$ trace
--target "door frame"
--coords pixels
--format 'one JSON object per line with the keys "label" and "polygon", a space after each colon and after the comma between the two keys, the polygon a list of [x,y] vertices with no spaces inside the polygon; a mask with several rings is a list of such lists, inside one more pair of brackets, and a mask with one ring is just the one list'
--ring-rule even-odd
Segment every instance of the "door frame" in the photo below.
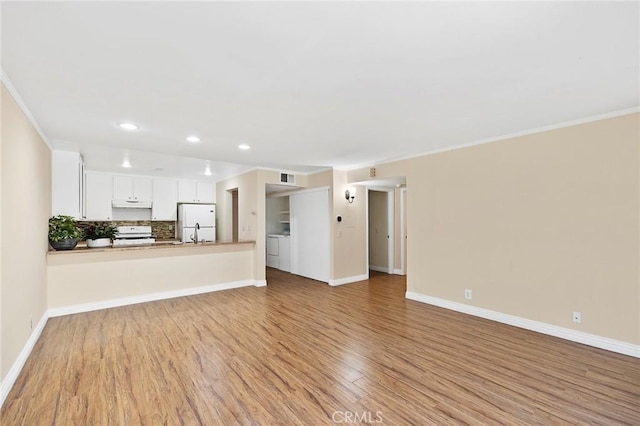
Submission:
{"label": "door frame", "polygon": [[400,216],[400,268],[397,269],[400,275],[407,275],[407,252],[407,223],[406,216],[405,205],[407,194],[407,188],[403,187],[400,191],[400,204],[399,208]]}
{"label": "door frame", "polygon": [[369,249],[369,217],[369,191],[383,192],[387,193],[387,236],[387,257],[388,259],[387,274],[394,274],[395,254],[394,246],[395,244],[395,209],[394,192],[395,188],[391,187],[387,187],[367,186],[367,203],[366,207],[367,213],[366,218],[367,234],[367,268],[370,268]]}

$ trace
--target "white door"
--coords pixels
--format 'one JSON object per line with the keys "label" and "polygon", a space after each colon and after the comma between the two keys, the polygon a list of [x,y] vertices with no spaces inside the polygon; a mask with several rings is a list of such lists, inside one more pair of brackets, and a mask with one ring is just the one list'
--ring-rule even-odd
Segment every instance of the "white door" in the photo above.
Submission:
{"label": "white door", "polygon": [[290,196],[291,256],[291,272],[303,276],[321,281],[328,282],[330,274],[330,250],[329,189],[320,189]]}
{"label": "white door", "polygon": [[85,197],[86,207],[86,219],[99,221],[108,220],[112,220],[112,208],[113,178],[112,174],[107,174],[87,172],[85,177],[86,179],[85,189],[86,193]]}
{"label": "white door", "polygon": [[201,228],[198,232],[199,240],[201,241],[212,242],[216,240],[215,233],[215,227],[207,227],[205,228]]}
{"label": "white door", "polygon": [[215,184],[211,182],[197,182],[196,187],[197,200],[201,203],[215,203]]}
{"label": "white door", "polygon": [[133,177],[133,193],[134,199],[141,200],[151,200],[153,193],[153,184],[151,178],[137,177]]}
{"label": "white door", "polygon": [[202,227],[210,227],[215,226],[215,206],[209,205],[184,205],[184,216],[182,219],[184,227],[194,227],[197,222]]}
{"label": "white door", "polygon": [[194,234],[194,229],[196,228],[183,228],[182,242],[186,243],[190,243],[193,242]]}
{"label": "white door", "polygon": [[52,215],[68,215],[80,220],[82,219],[82,181],[83,175],[82,170],[82,158],[78,152],[71,152],[54,150],[52,153]]}
{"label": "white door", "polygon": [[152,220],[173,221],[177,220],[177,180],[168,178],[154,178],[153,183],[152,210]]}
{"label": "white door", "polygon": [[278,237],[279,255],[279,269],[284,270],[282,271],[290,272],[291,269],[290,264],[290,237]]}
{"label": "white door", "polygon": [[178,184],[178,198],[179,202],[197,202],[196,187],[196,181],[191,180],[181,179]]}
{"label": "white door", "polygon": [[133,178],[129,176],[123,176],[113,175],[113,200],[129,200],[133,199]]}
{"label": "white door", "polygon": [[278,238],[276,237],[269,237],[271,236],[267,237],[267,255],[271,255],[278,256],[279,254],[279,245]]}

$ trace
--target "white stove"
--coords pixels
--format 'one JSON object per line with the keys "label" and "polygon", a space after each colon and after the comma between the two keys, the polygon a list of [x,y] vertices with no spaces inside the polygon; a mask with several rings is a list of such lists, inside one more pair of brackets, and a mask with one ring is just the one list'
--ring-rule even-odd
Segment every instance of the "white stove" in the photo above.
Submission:
{"label": "white stove", "polygon": [[113,247],[132,246],[150,245],[155,243],[155,238],[152,237],[152,230],[151,226],[117,226],[118,234],[113,242]]}

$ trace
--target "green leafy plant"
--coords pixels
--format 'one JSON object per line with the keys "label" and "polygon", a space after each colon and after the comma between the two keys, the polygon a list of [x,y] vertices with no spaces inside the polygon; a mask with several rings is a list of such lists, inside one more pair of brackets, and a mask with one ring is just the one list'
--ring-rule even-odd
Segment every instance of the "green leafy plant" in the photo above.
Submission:
{"label": "green leafy plant", "polygon": [[117,228],[109,225],[90,225],[85,229],[84,234],[85,239],[90,239],[94,240],[97,239],[106,238],[113,239],[118,233]]}
{"label": "green leafy plant", "polygon": [[54,216],[49,219],[49,224],[48,237],[50,241],[57,242],[68,239],[78,239],[82,237],[82,232],[78,227],[76,221],[73,217],[64,215],[57,215],[59,216]]}

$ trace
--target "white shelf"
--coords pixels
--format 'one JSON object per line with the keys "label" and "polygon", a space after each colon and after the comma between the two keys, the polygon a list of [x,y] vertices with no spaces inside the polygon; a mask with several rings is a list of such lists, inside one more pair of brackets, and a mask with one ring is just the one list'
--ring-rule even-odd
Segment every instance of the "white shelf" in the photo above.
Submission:
{"label": "white shelf", "polygon": [[287,209],[287,211],[280,211],[279,218],[280,219],[279,222],[285,224],[289,224],[290,222],[290,213]]}

